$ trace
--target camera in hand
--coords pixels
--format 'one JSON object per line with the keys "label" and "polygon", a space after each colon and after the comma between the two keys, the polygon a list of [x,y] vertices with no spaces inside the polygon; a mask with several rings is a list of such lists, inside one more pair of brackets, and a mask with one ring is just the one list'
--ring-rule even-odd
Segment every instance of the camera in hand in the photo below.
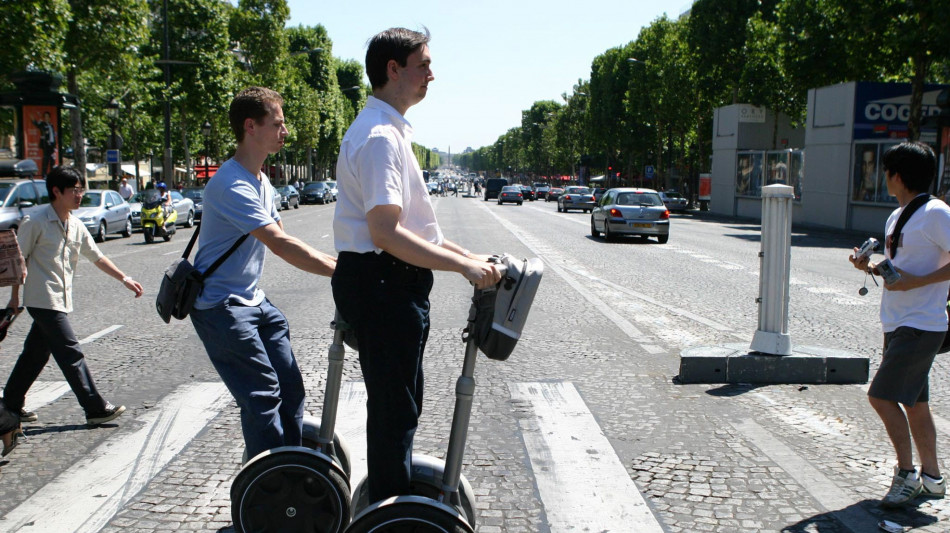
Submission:
{"label": "camera in hand", "polygon": [[865,258],[869,258],[872,253],[876,250],[879,244],[878,240],[872,237],[867,239],[859,248],[855,255],[855,260],[857,261]]}
{"label": "camera in hand", "polygon": [[896,270],[890,260],[885,258],[884,260],[876,265],[878,271],[887,284],[891,284],[897,281],[901,278],[900,274]]}

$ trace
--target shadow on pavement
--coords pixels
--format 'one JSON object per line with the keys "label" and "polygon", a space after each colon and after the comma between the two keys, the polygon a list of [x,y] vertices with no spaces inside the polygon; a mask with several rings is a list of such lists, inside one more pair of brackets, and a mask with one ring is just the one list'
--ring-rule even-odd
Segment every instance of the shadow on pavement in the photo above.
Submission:
{"label": "shadow on pavement", "polygon": [[[782,529],[781,533],[801,533],[857,531],[883,531],[870,524],[857,524],[847,519],[849,515],[854,516],[855,522],[862,519],[866,522],[878,522],[885,519],[898,524],[907,530],[925,526],[938,522],[938,517],[925,514],[912,505],[901,509],[886,510],[878,506],[879,500],[871,499],[866,499],[839,510],[830,511],[812,516]],[[919,505],[927,500],[919,498],[913,502]],[[881,488],[881,497],[886,491],[886,487]],[[860,526],[869,526],[874,529],[869,529]],[[843,524],[842,519],[848,522]],[[853,529],[859,525],[859,529]]]}

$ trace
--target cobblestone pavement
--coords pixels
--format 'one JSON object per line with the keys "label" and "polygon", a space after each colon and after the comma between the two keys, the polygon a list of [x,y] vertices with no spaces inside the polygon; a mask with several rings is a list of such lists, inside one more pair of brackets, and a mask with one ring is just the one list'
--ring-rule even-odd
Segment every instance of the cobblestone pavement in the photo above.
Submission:
{"label": "cobblestone pavement", "polygon": [[[919,500],[904,510],[885,512],[876,505],[887,489],[894,460],[882,426],[865,401],[866,385],[678,384],[679,352],[687,347],[751,341],[757,322],[759,225],[690,213],[674,217],[671,241],[666,246],[634,240],[612,243],[589,237],[589,217],[582,213],[559,214],[549,202],[503,207],[469,198],[435,198],[437,212],[447,237],[475,251],[541,257],[547,268],[523,338],[508,362],[478,359],[477,387],[463,472],[476,491],[477,532],[579,532],[553,506],[544,487],[548,473],[527,444],[534,412],[511,393],[517,384],[567,383],[576,390],[619,463],[619,475],[633,482],[659,529],[669,532],[874,532],[878,520],[889,519],[920,532],[950,532],[950,508],[944,500]],[[0,465],[0,531],[42,531],[34,525],[13,524],[12,518],[51,491],[61,497],[51,508],[70,509],[79,484],[64,482],[92,457],[108,462],[116,442],[142,428],[149,415],[163,411],[171,394],[185,385],[219,382],[189,322],[161,323],[152,304],[162,269],[183,249],[191,230],[182,231],[172,242],[145,246],[137,233],[130,239],[111,239],[101,247],[119,266],[146,286],[146,297],[135,301],[119,286],[86,263],[76,281],[76,310],[70,318],[80,339],[117,325],[123,326],[82,345],[100,390],[130,409],[116,424],[89,430],[71,392],[37,406],[39,421],[26,424],[26,441]],[[129,483],[110,509],[71,511],[81,516],[71,530],[112,532],[232,531],[229,491],[244,453],[237,408],[229,396],[210,421],[178,451],[150,470],[140,487]],[[872,376],[879,362],[878,287],[863,298],[856,293],[864,279],[845,259],[864,235],[796,229],[793,236],[789,329],[794,343],[846,350],[870,356]],[[437,272],[431,336],[426,354],[426,403],[415,445],[418,452],[441,457],[445,452],[463,346],[460,338],[471,288],[456,274]],[[302,274],[270,255],[263,284],[270,299],[286,313],[309,395],[307,411],[317,414],[321,411],[333,305],[327,279]],[[332,253],[332,205],[283,212],[287,230],[323,250]],[[940,356],[931,375],[932,407],[937,417],[940,451],[950,444],[950,415],[944,420],[950,363]],[[603,479],[582,477],[565,483],[584,487],[578,510],[599,502],[632,502],[634,495],[609,493]],[[0,376],[8,375],[31,321],[23,316],[0,348]],[[362,380],[355,355],[347,355],[343,382]],[[51,364],[39,379],[47,386],[63,380],[58,368]],[[639,531],[633,525],[610,531]],[[584,443],[591,435],[569,436]]]}

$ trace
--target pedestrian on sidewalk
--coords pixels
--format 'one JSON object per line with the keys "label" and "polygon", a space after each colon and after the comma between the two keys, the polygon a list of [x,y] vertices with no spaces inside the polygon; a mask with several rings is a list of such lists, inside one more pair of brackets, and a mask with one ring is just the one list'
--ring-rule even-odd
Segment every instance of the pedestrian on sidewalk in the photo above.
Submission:
{"label": "pedestrian on sidewalk", "polygon": [[[23,410],[26,394],[52,355],[85,412],[87,424],[96,425],[112,421],[124,412],[125,406],[116,406],[104,399],[97,389],[67,315],[73,310],[72,290],[74,274],[81,255],[92,261],[95,266],[111,277],[119,281],[138,298],[143,294],[143,287],[120,270],[100,251],[83,223],[70,213],[79,207],[85,190],[82,173],[71,167],[56,167],[46,176],[46,186],[51,202],[32,217],[25,218],[16,236],[27,268],[22,301],[33,322],[20,354],[4,388],[4,402],[9,409],[19,414],[22,421],[37,421],[37,414]],[[7,307],[17,311],[20,305],[19,286],[14,285]]]}
{"label": "pedestrian on sidewalk", "polygon": [[[885,226],[885,257],[893,263],[901,277],[897,282],[884,284],[880,312],[884,335],[883,360],[868,390],[869,402],[883,422],[897,457],[891,488],[880,503],[884,507],[897,507],[907,504],[919,495],[942,498],[946,490],[946,483],[940,472],[937,455],[935,426],[929,407],[929,370],[948,330],[947,300],[950,270],[950,206],[939,200],[928,201],[927,192],[936,172],[935,156],[930,147],[920,142],[905,142],[886,150],[882,162],[888,194],[897,198],[900,207],[889,216]],[[924,203],[909,217],[898,235],[894,235],[898,219],[910,203],[919,196]],[[865,258],[857,261],[853,255],[849,258],[856,268],[874,274],[879,274],[879,266]],[[916,444],[920,466],[915,468],[912,444]]]}
{"label": "pedestrian on sidewalk", "polygon": [[288,133],[282,110],[283,98],[274,90],[251,86],[235,96],[229,107],[229,121],[238,143],[234,156],[222,164],[204,190],[202,222],[195,268],[204,272],[240,240],[244,239],[212,275],[206,278],[191,315],[192,322],[213,365],[239,406],[246,450],[249,458],[276,447],[301,445],[305,392],[301,373],[291,348],[288,322],[283,313],[270,302],[258,285],[262,274],[266,249],[303,271],[330,277],[337,261],[284,232],[270,180],[260,170],[268,155],[279,152]]}
{"label": "pedestrian on sidewalk", "polygon": [[427,185],[412,148],[412,127],[404,117],[409,108],[425,99],[428,84],[434,79],[430,65],[429,34],[394,27],[371,38],[366,56],[366,70],[374,92],[343,138],[337,165],[339,194],[333,222],[335,245],[340,260],[332,280],[334,300],[343,319],[354,328],[359,348],[359,358],[367,392],[367,458],[369,502],[374,502],[393,496],[409,494],[412,444],[422,407],[424,379],[422,361],[429,330],[429,295],[433,282],[432,270],[455,271],[481,289],[499,282],[500,272],[482,256],[477,256],[443,237],[427,189]]}

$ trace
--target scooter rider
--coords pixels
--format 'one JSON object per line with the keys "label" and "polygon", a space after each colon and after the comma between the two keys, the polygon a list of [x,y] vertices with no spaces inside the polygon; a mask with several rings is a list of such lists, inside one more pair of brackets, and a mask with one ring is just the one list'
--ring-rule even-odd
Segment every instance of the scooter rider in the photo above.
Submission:
{"label": "scooter rider", "polygon": [[170,193],[167,189],[167,185],[163,182],[158,182],[155,187],[160,191],[162,200],[163,210],[163,215],[167,218],[170,213],[173,206],[172,199]]}

